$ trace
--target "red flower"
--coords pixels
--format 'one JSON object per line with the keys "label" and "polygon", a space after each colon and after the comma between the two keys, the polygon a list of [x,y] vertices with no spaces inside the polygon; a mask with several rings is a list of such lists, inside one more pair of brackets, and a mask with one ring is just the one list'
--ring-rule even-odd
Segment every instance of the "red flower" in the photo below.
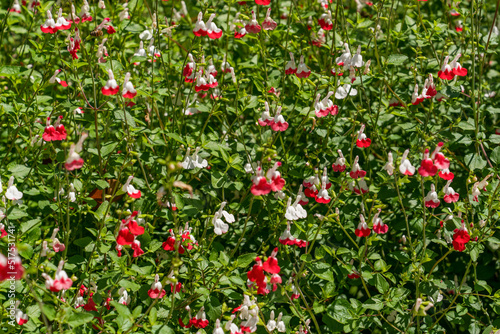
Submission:
{"label": "red flower", "polygon": [[271,255],[263,265],[263,269],[267,272],[271,273],[272,274],[277,274],[280,272],[280,268],[276,257],[278,250],[277,246],[273,251]]}
{"label": "red flower", "polygon": [[470,240],[470,236],[465,226],[465,224],[463,220],[462,221],[462,226],[460,229],[456,229],[454,230],[453,241],[453,245],[454,249],[461,252],[465,250],[466,246],[466,245]]}

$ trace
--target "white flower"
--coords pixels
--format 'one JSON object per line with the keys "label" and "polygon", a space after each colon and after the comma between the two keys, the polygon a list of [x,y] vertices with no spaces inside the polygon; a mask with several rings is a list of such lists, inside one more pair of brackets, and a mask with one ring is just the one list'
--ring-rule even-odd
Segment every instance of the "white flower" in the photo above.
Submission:
{"label": "white flower", "polygon": [[339,86],[336,91],[335,93],[335,97],[338,99],[343,99],[347,97],[348,95],[352,96],[356,96],[357,95],[357,91],[355,88],[351,88],[351,86],[350,84],[346,84],[343,86]]}
{"label": "white flower", "polygon": [[17,189],[17,187],[13,184],[14,182],[14,178],[12,175],[8,183],[8,187],[5,194],[5,197],[10,200],[19,200],[23,197],[23,193]]}
{"label": "white flower", "polygon": [[153,36],[152,31],[148,30],[144,30],[141,34],[140,32],[139,38],[142,40],[150,40]]}
{"label": "white flower", "polygon": [[274,310],[272,310],[270,316],[270,320],[268,322],[266,328],[267,326],[268,331],[269,331],[273,332],[276,327],[276,321],[274,319],[275,315],[274,314]]}
{"label": "white flower", "polygon": [[214,231],[217,235],[221,235],[222,234],[227,233],[229,226],[220,218],[224,217],[227,223],[231,223],[235,222],[235,218],[233,214],[229,214],[228,212],[224,210],[224,208],[227,203],[228,202],[222,202],[221,205],[220,209],[215,213],[213,219],[212,218],[212,223],[214,226]]}

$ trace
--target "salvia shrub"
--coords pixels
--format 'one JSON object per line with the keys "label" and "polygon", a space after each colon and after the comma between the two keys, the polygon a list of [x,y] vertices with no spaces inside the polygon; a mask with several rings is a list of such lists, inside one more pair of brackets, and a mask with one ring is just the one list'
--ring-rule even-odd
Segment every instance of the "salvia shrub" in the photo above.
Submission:
{"label": "salvia shrub", "polygon": [[396,333],[500,333],[500,293],[499,264],[500,132],[498,98],[498,15],[500,1],[296,0],[215,1],[103,0],[3,0],[0,12],[0,332],[5,333]]}

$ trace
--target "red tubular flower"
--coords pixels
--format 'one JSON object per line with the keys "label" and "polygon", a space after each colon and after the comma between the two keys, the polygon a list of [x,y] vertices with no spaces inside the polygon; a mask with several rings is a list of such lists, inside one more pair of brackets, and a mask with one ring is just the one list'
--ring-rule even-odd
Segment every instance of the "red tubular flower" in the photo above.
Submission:
{"label": "red tubular flower", "polygon": [[386,234],[388,231],[388,225],[384,224],[379,216],[381,209],[378,209],[378,211],[373,218],[372,223],[373,221],[373,231],[378,234]]}
{"label": "red tubular flower", "polygon": [[449,169],[444,169],[438,173],[439,177],[440,177],[445,180],[452,180],[454,177],[454,173],[450,172]]}
{"label": "red tubular flower", "polygon": [[111,69],[109,69],[108,72],[109,78],[106,84],[101,90],[102,94],[105,95],[109,96],[110,95],[114,95],[118,93],[120,88],[116,81],[114,77],[114,75]]}
{"label": "red tubular flower", "polygon": [[429,176],[433,176],[437,173],[438,169],[434,164],[432,159],[429,158],[429,149],[426,149],[424,153],[422,162],[421,163],[421,167],[419,167],[418,171],[420,175],[425,177]]}
{"label": "red tubular flower", "polygon": [[258,283],[259,282],[263,282],[265,279],[264,268],[261,259],[257,256],[255,260],[257,262],[247,274],[247,277],[250,281]]}
{"label": "red tubular flower", "polygon": [[465,224],[463,220],[462,221],[462,227],[454,230],[453,241],[452,243],[455,250],[460,251],[460,252],[464,251],[466,247],[466,242],[467,244],[470,240],[470,236],[465,226]]}
{"label": "red tubular flower", "polygon": [[122,224],[122,226],[119,231],[119,233],[116,240],[117,244],[122,245],[130,245],[134,242],[135,236],[131,233],[129,229]]}
{"label": "red tubular flower", "polygon": [[428,193],[426,197],[424,197],[424,202],[426,207],[436,208],[437,207],[440,205],[440,201],[438,198],[437,191],[436,193],[434,184],[431,185],[431,189]]}
{"label": "red tubular flower", "polygon": [[197,20],[194,30],[193,28],[193,33],[197,36],[199,37],[208,35],[207,34],[207,30],[205,24],[203,20],[203,13],[201,12],[199,12],[197,19]]}
{"label": "red tubular flower", "polygon": [[280,270],[276,256],[278,252],[278,248],[277,247],[273,250],[272,255],[268,257],[267,261],[263,263],[263,270],[272,274],[279,274]]}
{"label": "red tubular flower", "polygon": [[271,2],[271,0],[255,0],[255,2],[257,5],[261,5],[266,6],[270,4]]}
{"label": "red tubular flower", "polygon": [[54,19],[52,17],[50,10],[47,10],[47,18],[44,24],[40,26],[42,32],[44,33],[48,33],[53,34],[57,32],[58,28],[56,27],[56,23]]}
{"label": "red tubular flower", "polygon": [[432,154],[431,159],[432,159],[435,166],[440,170],[448,169],[450,165],[450,161],[441,153],[439,152],[442,147],[444,146],[444,142],[439,142],[437,146]]}

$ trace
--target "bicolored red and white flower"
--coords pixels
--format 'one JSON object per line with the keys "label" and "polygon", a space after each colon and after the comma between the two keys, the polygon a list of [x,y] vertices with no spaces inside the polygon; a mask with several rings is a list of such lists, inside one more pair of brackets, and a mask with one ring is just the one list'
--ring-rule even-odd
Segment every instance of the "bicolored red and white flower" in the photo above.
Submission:
{"label": "bicolored red and white flower", "polygon": [[123,305],[128,305],[130,302],[130,298],[126,289],[122,287],[122,288],[119,289],[118,293],[120,296],[118,303],[122,304]]}
{"label": "bicolored red and white flower", "polygon": [[25,325],[23,324],[27,323],[29,318],[27,314],[23,313],[23,311],[16,307],[15,315],[16,323],[20,326]]}
{"label": "bicolored red and white flower", "polygon": [[424,177],[430,176],[434,176],[437,173],[438,169],[434,164],[433,160],[429,157],[429,149],[426,149],[423,155],[423,158],[421,162],[421,165],[418,170],[419,174]]}
{"label": "bicolored red and white flower", "polygon": [[164,297],[166,293],[166,292],[161,283],[159,280],[159,276],[157,273],[155,276],[155,281],[152,283],[151,288],[148,292],[149,297],[153,299],[160,299]]}
{"label": "bicolored red and white flower", "polygon": [[119,17],[120,21],[127,20],[125,19],[130,19],[129,10],[128,6],[127,8],[128,3],[124,3],[122,4],[123,10],[119,13]]}
{"label": "bicolored red and white flower", "polygon": [[[424,101],[426,98],[427,97],[423,95],[418,93],[418,88],[419,90],[418,84],[415,84],[414,91],[412,95],[411,103],[414,105],[417,105]],[[424,91],[423,93],[425,93]]]}
{"label": "bicolored red and white flower", "polygon": [[23,276],[25,271],[21,263],[21,258],[18,254],[16,247],[11,247],[9,251],[9,260],[0,252],[0,282],[4,281],[13,277],[16,280],[21,280]]}
{"label": "bicolored red and white flower", "polygon": [[441,170],[448,169],[450,165],[450,161],[440,152],[440,149],[444,146],[444,142],[439,142],[432,154],[431,157],[432,160],[437,169]]}
{"label": "bicolored red and white flower", "polygon": [[247,33],[247,29],[246,31],[245,27],[242,27],[239,31],[237,30],[234,31],[234,36],[236,39],[240,39],[244,37]]}
{"label": "bicolored red and white flower", "polygon": [[405,106],[395,97],[393,97],[389,102],[389,106],[392,107]]}
{"label": "bicolored red and white flower", "polygon": [[350,191],[358,195],[368,193],[369,189],[364,177],[359,178],[359,179],[348,182],[348,187]]}
{"label": "bicolored red and white flower", "polygon": [[325,166],[323,175],[321,179],[321,188],[318,192],[315,198],[316,202],[320,203],[325,204],[329,203],[331,199],[329,195],[327,189],[331,188],[331,182],[329,182],[327,174],[327,170]]}
{"label": "bicolored red and white flower", "polygon": [[197,21],[193,30],[194,35],[199,37],[202,36],[206,36],[207,34],[207,29],[204,21],[203,20],[203,13],[201,12],[199,12],[197,19]]}
{"label": "bicolored red and white flower", "polygon": [[196,75],[195,91],[198,92],[203,91],[207,91],[210,89],[210,85],[207,81],[207,80],[203,74],[203,69],[200,69]]}
{"label": "bicolored red and white flower", "polygon": [[345,166],[346,161],[341,150],[339,148],[337,151],[339,155],[336,160],[335,163],[332,164],[333,171],[336,172],[344,172],[346,168],[346,164]]}
{"label": "bicolored red and white flower", "polygon": [[324,99],[320,101],[321,94],[317,95],[315,103],[315,113],[317,117],[324,117],[329,115],[329,114],[333,115],[337,115],[338,113],[338,106],[333,103],[330,99],[330,97],[335,94],[331,90],[325,97]]}
{"label": "bicolored red and white flower", "polygon": [[267,13],[266,11],[266,16],[262,24],[262,28],[265,30],[273,30],[277,27],[277,23],[270,17],[271,12],[271,8],[268,8]]}
{"label": "bicolored red and white flower", "polygon": [[[208,66],[206,72],[211,75],[215,78],[217,76],[218,72],[213,64],[213,63],[212,59],[209,59],[208,62]],[[204,62],[204,60],[201,61]]]}
{"label": "bicolored red and white flower", "polygon": [[431,188],[427,195],[424,198],[424,203],[426,207],[436,208],[440,205],[440,201],[438,198],[437,192],[435,190],[435,185],[433,184],[431,184]]}
{"label": "bicolored red and white flower", "polygon": [[90,13],[90,7],[87,1],[88,0],[84,0],[79,15],[81,18],[81,22],[90,21],[92,21],[92,17]]}
{"label": "bicolored red and white flower", "polygon": [[133,256],[134,258],[139,256],[143,254],[144,254],[144,252],[141,248],[141,244],[139,240],[135,239],[130,246],[134,252],[133,251]]}
{"label": "bicolored red and white flower", "polygon": [[287,221],[287,226],[283,233],[281,234],[279,238],[279,242],[284,245],[295,245],[299,247],[299,248],[306,247],[308,243],[307,241],[299,239],[297,239],[291,234],[291,230],[290,221]]}
{"label": "bicolored red and white flower", "polygon": [[393,157],[392,152],[389,152],[388,155],[388,160],[386,164],[384,165],[383,169],[387,172],[389,176],[392,176],[395,168],[394,165]]}
{"label": "bicolored red and white flower", "polygon": [[62,290],[68,290],[72,285],[73,281],[68,277],[67,273],[63,270],[64,262],[65,261],[61,260],[57,269],[54,280],[44,272],[42,275],[46,280],[45,282],[46,288],[53,292],[58,292]]}
{"label": "bicolored red and white flower", "polygon": [[141,197],[141,191],[135,188],[131,183],[134,177],[133,176],[129,176],[125,184],[123,185],[122,190],[123,191],[127,193],[131,198],[138,199]]}
{"label": "bicolored red and white flower", "polygon": [[[5,225],[1,223],[0,224],[0,238],[3,238],[7,236],[8,234],[6,230],[5,229]],[[5,215],[0,210],[0,222],[4,217]]]}
{"label": "bicolored red and white flower", "polygon": [[123,85],[122,96],[125,98],[131,99],[135,97],[137,94],[137,92],[133,85],[129,80],[131,75],[130,72],[127,72],[125,76],[124,84]]}
{"label": "bicolored red and white flower", "polygon": [[349,173],[350,177],[355,179],[362,178],[366,176],[366,171],[362,170],[358,162],[359,160],[359,156],[356,156],[352,166],[351,172]]}
{"label": "bicolored red and white flower", "polygon": [[451,9],[450,11],[450,15],[453,16],[460,16],[460,13],[455,10],[456,9]]}
{"label": "bicolored red and white flower", "polygon": [[282,166],[281,162],[276,162],[273,166],[273,167],[268,170],[266,174],[267,179],[270,181],[271,189],[274,192],[282,190],[285,185],[286,181],[282,178],[280,172],[277,171],[277,168]]}
{"label": "bicolored red and white flower", "polygon": [[470,240],[470,236],[465,225],[465,223],[463,219],[462,221],[462,225],[459,229],[455,229],[454,232],[453,237],[453,241],[452,243],[455,250],[461,252],[465,250],[466,246],[466,245]]}
{"label": "bicolored red and white flower", "polygon": [[214,22],[213,21],[214,17],[215,19],[215,14],[211,14],[211,17],[210,15],[209,19],[205,25],[206,31],[207,36],[211,39],[218,39],[222,36],[223,32],[222,29],[218,28]]}
{"label": "bicolored red and white flower", "polygon": [[82,133],[80,138],[77,144],[73,144],[71,145],[67,160],[66,159],[65,166],[66,170],[71,171],[77,169],[83,168],[84,160],[80,157],[79,153],[82,149],[83,141],[88,137],[88,133]]}
{"label": "bicolored red and white flower", "polygon": [[457,32],[461,32],[463,31],[463,27],[462,22],[461,20],[458,20],[456,26],[455,24],[455,29]]}
{"label": "bicolored red and white flower", "polygon": [[486,176],[482,181],[474,183],[472,191],[473,200],[476,202],[479,202],[478,197],[480,194],[480,189],[481,189],[486,192],[487,191],[486,187],[487,187],[489,183],[486,181],[494,174],[490,174]]}
{"label": "bicolored red and white flower", "polygon": [[457,54],[457,56],[455,57],[450,65],[452,68],[453,74],[457,76],[466,76],[468,72],[468,70],[467,69],[462,67],[460,63],[458,63],[458,61],[461,56],[461,54]]}
{"label": "bicolored red and white flower", "polygon": [[274,131],[278,131],[282,132],[287,130],[289,125],[281,114],[282,107],[278,105],[273,121],[269,124],[272,130]]}
{"label": "bicolored red and white flower", "polygon": [[54,83],[56,82],[60,84],[61,86],[66,87],[68,86],[67,82],[57,77],[58,74],[62,71],[61,69],[57,69],[56,71],[55,69],[54,75],[49,79],[49,83]]}
{"label": "bicolored red and white flower", "polygon": [[357,146],[361,148],[366,148],[370,146],[371,144],[371,140],[369,137],[368,139],[365,133],[364,134],[365,125],[361,123],[361,127],[359,131],[358,132],[358,137],[356,143]]}
{"label": "bicolored red and white flower", "polygon": [[415,168],[411,163],[408,158],[407,159],[410,150],[408,148],[403,154],[399,167],[399,170],[402,174],[411,176],[414,175],[415,171]]}
{"label": "bicolored red and white flower", "polygon": [[322,29],[326,30],[328,31],[333,29],[333,25],[331,11],[329,10],[322,14],[318,20],[318,22]]}
{"label": "bicolored red and white flower", "polygon": [[57,29],[58,30],[68,30],[71,28],[72,20],[68,21],[64,18],[62,14],[63,14],[62,8],[59,8],[58,16],[55,26]]}
{"label": "bicolored red and white flower", "polygon": [[453,173],[448,169],[447,168],[440,171],[439,171],[438,175],[444,180],[453,180],[454,176],[454,173]]}
{"label": "bicolored red and white flower", "polygon": [[228,212],[224,210],[224,208],[227,203],[226,201],[222,202],[220,207],[218,211],[216,211],[212,220],[212,224],[214,225],[214,233],[218,235],[220,235],[224,234],[228,232],[229,225],[225,223],[224,222],[221,218],[224,217],[227,223],[231,223],[235,222],[235,218],[233,214],[229,214]]}
{"label": "bicolored red and white flower", "polygon": [[285,66],[285,74],[288,75],[293,74],[297,72],[297,68],[295,63],[294,56],[292,52],[289,53],[291,59]]}
{"label": "bicolored red and white flower", "polygon": [[256,15],[254,11],[252,11],[252,18],[247,24],[246,22],[245,28],[248,33],[257,34],[261,31],[262,28],[257,20]]}
{"label": "bicolored red and white flower", "polygon": [[47,16],[46,20],[44,24],[40,26],[42,32],[44,33],[48,33],[53,34],[57,32],[58,28],[57,28],[55,20],[53,18],[50,10],[47,10]]}
{"label": "bicolored red and white flower", "polygon": [[384,224],[383,222],[379,216],[381,211],[381,209],[378,209],[378,211],[374,216],[372,220],[373,226],[373,231],[378,234],[386,234],[388,231],[388,225]]}
{"label": "bicolored red and white flower", "polygon": [[193,82],[195,78],[196,74],[196,63],[191,53],[189,53],[188,56],[188,61],[185,66],[183,70],[184,81],[187,82]]}
{"label": "bicolored red and white flower", "polygon": [[360,222],[358,225],[358,226],[355,231],[355,235],[358,237],[367,237],[370,235],[371,231],[366,223],[365,219],[363,215],[364,214],[360,214]]}
{"label": "bicolored red and white flower", "polygon": [[21,13],[21,7],[18,1],[19,0],[14,0],[14,1],[12,5],[12,6],[9,11],[15,13]]}
{"label": "bicolored red and white flower", "polygon": [[52,246],[53,250],[57,253],[58,252],[64,251],[66,247],[63,243],[60,242],[56,236],[59,230],[58,228],[55,228],[51,237],[52,242]]}
{"label": "bicolored red and white flower", "polygon": [[[14,176],[11,176],[8,183],[6,192],[5,193],[5,197],[9,200],[15,201],[19,201],[23,196],[23,193],[17,189],[17,188],[14,184]],[[4,216],[2,212],[2,220]]]}
{"label": "bicolored red and white flower", "polygon": [[227,58],[225,54],[224,53],[223,59],[221,65],[221,69],[222,73],[230,73],[231,71],[231,66],[228,61],[227,63]]}
{"label": "bicolored red and white flower", "polygon": [[444,197],[444,201],[447,203],[451,203],[456,202],[459,200],[459,193],[456,193],[452,187],[450,185],[452,181],[453,180],[449,180],[446,184],[443,189],[444,194],[445,193]]}
{"label": "bicolored red and white flower", "polygon": [[304,62],[304,56],[302,55],[300,59],[299,64],[295,73],[295,75],[299,78],[306,78],[310,76],[311,72],[311,71]]}
{"label": "bicolored red and white flower", "polygon": [[438,77],[444,80],[452,80],[455,76],[453,72],[453,68],[448,64],[449,58],[449,56],[446,56],[443,62],[443,64],[440,71],[438,73]]}
{"label": "bicolored red and white flower", "polygon": [[289,197],[285,214],[285,218],[288,220],[294,220],[305,219],[307,216],[307,211],[303,208],[301,204],[300,204],[302,197],[301,195],[297,195],[297,197],[294,203],[292,205],[291,201],[291,197]]}
{"label": "bicolored red and white flower", "polygon": [[107,95],[108,96],[112,95],[116,95],[119,91],[120,86],[117,83],[114,77],[114,75],[111,69],[108,69],[108,72],[109,78],[104,87],[102,87],[101,91],[103,95]]}
{"label": "bicolored red and white flower", "polygon": [[258,120],[258,124],[261,126],[267,126],[273,123],[274,121],[274,117],[271,117],[270,114],[269,106],[267,102],[267,101],[264,102],[265,106],[265,110],[262,113],[261,117]]}
{"label": "bicolored red and white flower", "polygon": [[336,57],[336,62],[337,66],[344,66],[344,68],[347,68],[350,64],[352,56],[347,43],[344,43],[344,50],[341,56],[337,58]]}
{"label": "bicolored red and white flower", "polygon": [[188,328],[192,326],[196,328],[204,328],[208,326],[209,322],[206,318],[206,313],[205,315],[204,307],[202,307],[199,311],[194,318],[190,318],[189,324],[186,326],[183,325],[181,320],[179,318],[182,327]]}

